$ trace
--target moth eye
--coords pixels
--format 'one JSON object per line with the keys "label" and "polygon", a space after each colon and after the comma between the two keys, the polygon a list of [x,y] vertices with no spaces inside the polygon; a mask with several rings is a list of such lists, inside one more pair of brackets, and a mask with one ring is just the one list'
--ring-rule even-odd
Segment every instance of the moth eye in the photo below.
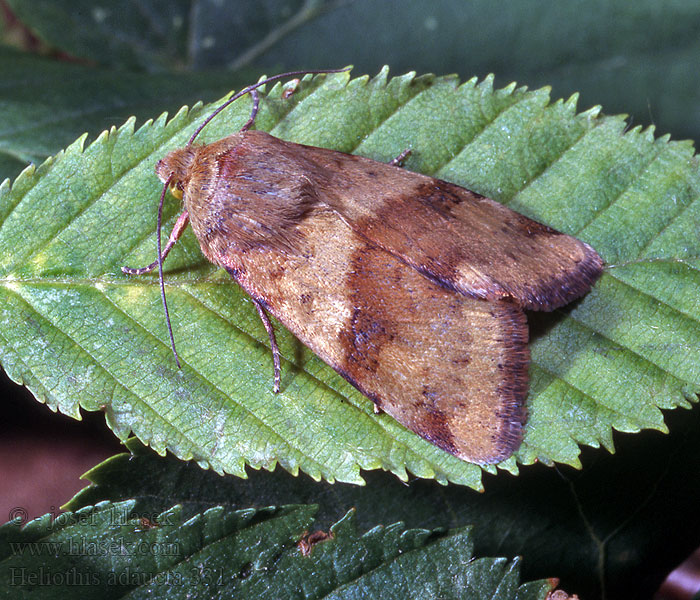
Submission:
{"label": "moth eye", "polygon": [[169,188],[171,195],[175,197],[175,198],[179,200],[182,199],[183,195],[183,189],[179,188],[177,184],[172,184]]}

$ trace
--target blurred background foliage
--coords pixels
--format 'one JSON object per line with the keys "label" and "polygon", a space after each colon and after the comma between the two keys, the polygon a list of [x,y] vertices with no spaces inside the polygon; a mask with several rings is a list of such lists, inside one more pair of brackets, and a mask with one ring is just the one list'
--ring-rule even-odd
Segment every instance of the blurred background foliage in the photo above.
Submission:
{"label": "blurred background foliage", "polygon": [[[375,74],[387,63],[394,75],[408,71],[459,74],[463,79],[495,73],[497,88],[514,81],[532,88],[551,85],[553,99],[579,92],[581,110],[600,103],[607,114],[629,113],[631,125],[656,125],[658,133],[671,133],[676,140],[700,136],[700,78],[695,76],[700,54],[700,5],[692,0],[576,0],[509,2],[482,0],[380,0],[264,0],[232,2],[213,0],[124,0],[113,4],[82,0],[3,0],[5,19],[0,71],[5,74],[0,96],[0,107],[7,117],[19,102],[35,111],[46,131],[33,130],[34,146],[18,144],[23,132],[17,123],[5,118],[0,129],[0,150],[16,158],[15,172],[23,160],[36,160],[55,152],[86,130],[93,135],[133,114],[144,119],[201,99],[210,100],[264,73],[354,65],[353,75]],[[6,45],[39,51],[54,60],[45,65],[37,56],[12,52]],[[45,139],[45,146],[37,146],[37,137]]]}

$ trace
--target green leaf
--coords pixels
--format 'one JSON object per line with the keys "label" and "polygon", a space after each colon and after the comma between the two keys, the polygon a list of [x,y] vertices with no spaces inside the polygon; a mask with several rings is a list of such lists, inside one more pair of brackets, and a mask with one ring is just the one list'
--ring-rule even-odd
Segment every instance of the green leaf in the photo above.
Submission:
{"label": "green leaf", "polygon": [[700,111],[696,110],[700,79],[694,76],[700,52],[700,5],[694,0],[676,0],[661,4],[656,0],[588,0],[582,12],[580,0],[530,0],[526,2],[495,3],[490,0],[433,0],[428,3],[417,0],[263,0],[247,3],[145,0],[115,9],[83,0],[10,0],[10,5],[32,31],[55,47],[98,64],[149,69],[169,68],[174,70],[249,66],[273,72],[305,68],[328,68],[352,63],[360,73],[376,73],[385,63],[394,71],[457,73],[464,78],[494,72],[500,85],[516,80],[534,86],[551,85],[557,97],[580,91],[583,106],[602,103],[608,111],[633,114],[633,123],[652,123],[679,138],[700,138]]}
{"label": "green leaf", "polygon": [[75,56],[121,67],[154,67],[170,61],[180,63],[187,48],[187,13],[192,3],[187,0],[147,0],[141,3],[130,2],[119,6],[108,3],[99,6],[93,2],[79,0],[71,3],[52,0],[31,3],[20,0],[9,0],[8,4],[16,16],[41,39]]}
{"label": "green leaf", "polygon": [[460,528],[471,525],[470,535],[478,556],[522,556],[521,575],[525,581],[556,575],[565,590],[574,591],[582,598],[642,598],[650,596],[676,566],[695,550],[700,529],[700,513],[695,509],[700,492],[700,478],[687,476],[700,470],[700,450],[697,443],[700,408],[697,404],[692,412],[678,411],[669,414],[670,436],[652,430],[637,435],[617,435],[619,447],[616,456],[586,449],[581,472],[565,466],[552,470],[541,465],[525,469],[517,480],[505,477],[490,480],[482,494],[456,486],[442,486],[433,481],[413,480],[406,484],[385,472],[366,473],[367,486],[318,483],[305,476],[293,477],[279,468],[273,473],[251,472],[248,480],[216,475],[170,456],[161,458],[132,438],[126,445],[131,452],[112,457],[83,476],[92,483],[63,508],[74,511],[107,500],[114,502],[135,498],[135,512],[154,515],[177,503],[188,517],[223,503],[229,509],[269,505],[318,504],[315,528],[326,530],[352,507],[356,507],[357,528],[364,531],[380,523],[405,522],[408,528]]}
{"label": "green leaf", "polygon": [[[12,251],[0,253],[0,358],[11,378],[26,383],[39,399],[77,419],[79,407],[104,411],[110,426],[123,439],[131,432],[161,453],[167,450],[215,469],[245,477],[245,464],[270,470],[278,463],[293,474],[301,469],[315,478],[361,483],[360,469],[386,468],[404,479],[408,474],[480,487],[480,469],[446,454],[401,427],[387,415],[374,415],[371,403],[286,333],[277,334],[284,362],[281,395],[271,392],[272,372],[267,336],[251,304],[225,274],[205,262],[191,233],[186,234],[166,263],[168,295],[183,368],[180,372],[171,357],[155,277],[125,278],[119,266],[148,264],[153,258],[153,215],[159,187],[151,168],[167,150],[183,145],[209,108],[181,112],[166,124],[164,116],[134,132],[133,121],[84,148],[79,141],[35,171],[30,169],[0,191],[0,245]],[[458,85],[454,78],[402,76],[388,81],[384,72],[374,79],[347,80],[347,74],[315,79],[285,101],[276,87],[264,102],[256,126],[283,138],[387,160],[411,146],[407,168],[456,182],[592,244],[610,266],[588,297],[565,310],[533,317],[529,423],[517,461],[578,464],[579,444],[612,446],[612,429],[635,431],[645,428],[665,429],[660,408],[688,406],[700,389],[699,305],[694,301],[700,241],[691,234],[699,213],[697,165],[690,144],[653,138],[652,131],[628,130],[620,117],[599,117],[597,109],[575,115],[575,100],[550,104],[547,90],[493,89],[490,79]],[[239,128],[247,118],[251,103],[243,98],[205,129],[204,141],[211,141]],[[513,458],[500,465],[514,473],[518,468]],[[170,225],[178,208],[168,205]]]}
{"label": "green leaf", "polygon": [[[86,131],[95,133],[134,114],[140,119],[204,98],[213,98],[257,78],[262,72],[272,73],[294,68],[326,68],[353,63],[359,73],[375,73],[386,63],[394,71],[457,73],[465,78],[494,72],[499,86],[517,79],[533,87],[551,84],[555,98],[581,92],[581,106],[602,103],[610,113],[621,111],[630,114],[633,123],[655,123],[660,131],[670,132],[677,138],[700,138],[700,111],[696,110],[700,79],[693,76],[700,51],[697,29],[700,24],[700,4],[692,0],[677,0],[659,7],[657,0],[588,0],[584,16],[578,0],[535,0],[503,6],[487,0],[414,2],[360,0],[331,2],[282,0],[248,3],[187,2],[184,20],[175,26],[171,16],[181,12],[182,3],[169,3],[166,13],[158,1],[138,2],[138,7],[116,11],[86,3],[81,11],[69,0],[13,0],[12,4],[24,24],[55,47],[88,60],[86,65],[8,55],[0,47],[0,69],[4,84],[0,89],[0,179],[16,176],[26,163],[18,156],[39,163]],[[124,56],[135,56],[133,64],[148,69],[169,67],[169,75],[136,73],[125,70]],[[182,72],[183,65],[190,69],[235,67],[236,72]],[[4,145],[19,146],[20,154],[2,157]],[[121,67],[117,71],[94,68],[93,64]],[[247,77],[237,69],[244,65],[252,71]],[[93,12],[104,18],[96,28]]]}
{"label": "green leaf", "polygon": [[44,41],[75,56],[120,68],[158,69],[166,66],[189,67],[222,64],[222,57],[256,55],[271,43],[317,16],[333,3],[326,0],[268,0],[252,3],[222,3],[185,0],[143,0],[118,6],[108,4],[98,5],[88,0],[29,2],[22,0],[7,0],[16,16]]}
{"label": "green leaf", "polygon": [[361,597],[408,598],[420,590],[424,598],[510,598],[529,599],[544,598],[552,586],[545,580],[519,586],[519,560],[474,558],[468,529],[446,532],[407,529],[399,523],[386,527],[377,526],[363,535],[357,535],[352,511],[330,529],[328,539],[314,543],[308,538],[306,549],[299,542],[310,529],[315,508],[307,506],[236,510],[214,507],[186,519],[179,505],[157,515],[135,515],[133,500],[114,504],[107,502],[58,516],[53,522],[48,514],[22,527],[14,521],[0,527],[0,583],[10,598],[73,598],[78,585],[81,598],[185,598],[200,597],[271,598],[357,598]]}
{"label": "green leaf", "polygon": [[152,74],[98,70],[88,66],[46,59],[24,54],[0,47],[0,71],[3,75],[0,97],[0,180],[18,175],[29,162],[39,164],[87,131],[94,136],[112,124],[124,122],[132,114],[142,121],[163,110],[176,110],[184,104],[196,102],[199,98],[214,97],[224,94],[237,85],[242,85],[250,81],[252,74],[223,72]]}

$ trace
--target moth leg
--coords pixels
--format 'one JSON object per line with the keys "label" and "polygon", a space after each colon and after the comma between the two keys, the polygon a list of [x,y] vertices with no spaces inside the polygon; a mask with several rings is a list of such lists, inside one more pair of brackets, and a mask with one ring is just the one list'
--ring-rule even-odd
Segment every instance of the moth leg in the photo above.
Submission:
{"label": "moth leg", "polygon": [[277,394],[280,390],[281,377],[280,356],[279,349],[277,345],[274,329],[262,303],[254,298],[252,298],[262,322],[269,336],[270,345],[273,356],[274,372],[274,381],[273,392]]}
{"label": "moth leg", "polygon": [[248,120],[243,126],[240,131],[242,132],[246,131],[253,125],[259,109],[259,105],[260,99],[257,90],[251,90],[250,95],[253,100],[253,106],[251,111],[251,115]]}
{"label": "moth leg", "polygon": [[[168,241],[162,253],[162,260],[166,260],[165,259],[174,245],[181,236],[189,222],[189,216],[187,211],[184,211],[178,218],[169,237]],[[152,263],[144,267],[138,268],[133,268],[124,266],[120,268],[125,274],[134,275],[140,275],[149,272],[157,267],[159,262],[158,259]]]}
{"label": "moth leg", "polygon": [[408,156],[412,153],[412,149],[408,148],[403,151],[395,158],[388,163],[388,165],[401,167]]}

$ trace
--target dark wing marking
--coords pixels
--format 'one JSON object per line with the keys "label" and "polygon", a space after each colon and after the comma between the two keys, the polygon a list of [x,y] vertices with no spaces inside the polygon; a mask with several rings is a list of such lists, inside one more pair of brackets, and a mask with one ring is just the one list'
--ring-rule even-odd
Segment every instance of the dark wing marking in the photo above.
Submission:
{"label": "dark wing marking", "polygon": [[[303,163],[320,192],[318,199],[337,211],[356,232],[404,261],[441,285],[472,297],[490,300],[510,298],[525,309],[550,310],[564,305],[586,293],[602,272],[602,261],[593,248],[577,239],[534,221],[492,200],[453,184],[374,161],[325,149],[304,146]],[[261,132],[248,132],[274,141],[280,155],[293,154],[298,145],[279,140]]]}
{"label": "dark wing marking", "polygon": [[333,210],[316,210],[307,215],[298,228],[310,253],[300,257],[273,250],[229,252],[212,256],[213,260],[226,268],[251,296],[260,301],[306,345],[400,423],[445,450],[465,460],[484,464],[496,462],[510,455],[520,444],[526,412],[528,353],[526,320],[520,308],[508,301],[487,302],[462,296],[430,281],[408,265],[355,233]]}

